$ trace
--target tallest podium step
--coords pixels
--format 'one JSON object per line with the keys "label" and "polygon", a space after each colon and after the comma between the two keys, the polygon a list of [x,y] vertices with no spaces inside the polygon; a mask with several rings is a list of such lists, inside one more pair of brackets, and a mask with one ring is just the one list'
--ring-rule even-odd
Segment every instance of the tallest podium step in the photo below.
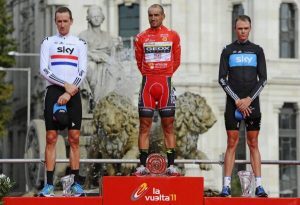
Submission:
{"label": "tallest podium step", "polygon": [[204,205],[203,190],[203,177],[134,177],[103,177],[103,204],[106,205],[126,204],[145,205],[156,205],[160,204],[171,205]]}

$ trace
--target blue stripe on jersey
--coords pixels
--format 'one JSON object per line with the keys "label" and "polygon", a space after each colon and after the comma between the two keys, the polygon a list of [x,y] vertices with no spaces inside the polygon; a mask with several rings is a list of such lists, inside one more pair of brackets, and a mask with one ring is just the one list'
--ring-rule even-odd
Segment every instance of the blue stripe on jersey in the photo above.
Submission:
{"label": "blue stripe on jersey", "polygon": [[256,54],[249,54],[241,53],[239,54],[231,54],[229,58],[229,66],[232,67],[245,66],[256,67],[257,65],[257,58]]}
{"label": "blue stripe on jersey", "polygon": [[67,62],[51,62],[52,67],[53,66],[58,65],[68,65],[72,66],[77,67],[77,63]]}

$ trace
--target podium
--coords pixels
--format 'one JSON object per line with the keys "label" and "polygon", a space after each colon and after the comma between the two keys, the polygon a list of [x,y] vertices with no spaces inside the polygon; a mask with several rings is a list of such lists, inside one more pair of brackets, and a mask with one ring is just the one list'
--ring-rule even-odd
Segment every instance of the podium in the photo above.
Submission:
{"label": "podium", "polygon": [[112,177],[103,177],[102,190],[102,196],[72,197],[4,197],[3,201],[5,205],[76,205],[116,205],[120,204],[125,205],[300,205],[300,198],[264,198],[234,197],[227,198],[219,197],[203,197],[204,181],[202,177],[156,177],[114,176]]}
{"label": "podium", "polygon": [[103,177],[103,204],[106,205],[125,204],[146,205],[155,205],[159,204],[174,205],[201,205],[204,203],[203,194],[203,177],[135,177],[132,176],[128,177]]}
{"label": "podium", "polygon": [[102,197],[100,196],[98,197],[4,197],[3,199],[4,205],[102,205]]}
{"label": "podium", "polygon": [[212,197],[208,198],[205,198],[204,201],[205,201],[204,204],[207,205],[300,205],[300,199],[298,198],[260,198],[240,197],[233,197],[229,198],[217,197]]}

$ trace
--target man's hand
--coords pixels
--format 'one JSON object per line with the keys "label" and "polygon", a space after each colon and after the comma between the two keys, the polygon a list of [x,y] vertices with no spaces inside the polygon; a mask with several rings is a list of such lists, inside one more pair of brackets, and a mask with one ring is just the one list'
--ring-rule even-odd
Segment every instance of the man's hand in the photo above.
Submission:
{"label": "man's hand", "polygon": [[250,97],[247,97],[236,101],[236,105],[239,110],[243,112],[245,109],[246,111],[247,107],[248,109],[252,101]]}
{"label": "man's hand", "polygon": [[67,92],[65,92],[65,93],[61,95],[58,99],[57,103],[60,105],[64,105],[68,103],[67,102],[71,99],[71,95]]}
{"label": "man's hand", "polygon": [[65,89],[67,93],[68,93],[72,96],[74,96],[78,91],[78,87],[75,85],[67,83],[65,83],[64,86]]}
{"label": "man's hand", "polygon": [[250,115],[252,111],[249,106],[250,106],[250,105],[252,101],[250,97],[245,97],[247,98],[240,99],[236,101],[235,102],[235,103],[237,107],[242,113],[244,117],[246,117],[250,116]]}

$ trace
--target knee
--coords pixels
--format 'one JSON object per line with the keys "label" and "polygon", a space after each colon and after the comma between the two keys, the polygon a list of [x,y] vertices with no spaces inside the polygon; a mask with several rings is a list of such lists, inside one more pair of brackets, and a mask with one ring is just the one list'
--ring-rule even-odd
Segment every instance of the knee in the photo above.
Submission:
{"label": "knee", "polygon": [[248,145],[250,150],[253,150],[258,148],[258,140],[256,139],[248,139],[247,142]]}
{"label": "knee", "polygon": [[239,140],[238,136],[237,138],[233,137],[229,138],[231,139],[228,139],[227,143],[227,147],[231,149],[235,149],[237,147]]}
{"label": "knee", "polygon": [[46,135],[46,141],[47,145],[55,145],[57,141],[57,135],[56,131],[48,131]]}
{"label": "knee", "polygon": [[79,145],[79,139],[80,135],[78,134],[73,134],[75,133],[71,134],[70,134],[68,138],[69,143],[71,147],[75,147],[73,146],[78,147]]}
{"label": "knee", "polygon": [[173,126],[174,128],[173,124],[174,122],[174,118],[162,118],[162,126],[163,130],[167,132],[172,132],[173,130]]}
{"label": "knee", "polygon": [[140,125],[139,129],[141,133],[148,133],[150,130],[152,122],[152,118],[151,118],[147,120],[140,120]]}
{"label": "knee", "polygon": [[69,137],[68,140],[71,147],[78,147],[79,145],[79,135],[78,137],[76,136],[77,137],[71,136],[73,137]]}

